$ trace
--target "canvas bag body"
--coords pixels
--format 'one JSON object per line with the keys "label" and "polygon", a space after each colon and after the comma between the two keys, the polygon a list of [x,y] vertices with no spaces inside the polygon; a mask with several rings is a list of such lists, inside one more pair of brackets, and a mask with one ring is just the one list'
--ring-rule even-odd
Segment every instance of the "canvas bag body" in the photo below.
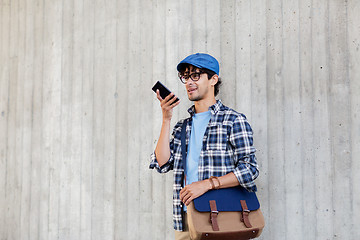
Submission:
{"label": "canvas bag body", "polygon": [[[237,239],[249,239],[259,237],[265,224],[264,218],[260,209],[260,204],[256,195],[254,192],[249,192],[241,186],[212,190],[211,190],[193,200],[188,208],[188,215],[189,229],[192,239]],[[217,224],[213,224],[211,221],[211,215],[216,219]],[[246,226],[245,221],[247,217],[248,221]],[[211,214],[214,209],[216,214]],[[210,203],[210,202],[212,202],[212,208]]]}
{"label": "canvas bag body", "polygon": [[229,240],[238,239],[236,240],[245,239],[250,239],[254,238],[259,237],[265,225],[264,217],[260,209],[255,210],[250,212],[248,217],[251,224],[253,228],[247,228],[241,220],[242,212],[238,211],[221,212],[219,211],[217,218],[219,229],[219,231],[214,231],[211,224],[210,219],[210,212],[200,212],[196,210],[194,206],[194,202],[191,202],[187,207],[187,213],[189,229],[189,232],[192,240],[198,240],[203,239],[214,240],[216,239]]}

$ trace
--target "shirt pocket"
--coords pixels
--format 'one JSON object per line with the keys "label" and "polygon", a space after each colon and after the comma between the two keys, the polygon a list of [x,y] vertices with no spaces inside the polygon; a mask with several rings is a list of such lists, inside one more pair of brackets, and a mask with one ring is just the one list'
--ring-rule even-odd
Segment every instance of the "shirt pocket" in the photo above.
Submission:
{"label": "shirt pocket", "polygon": [[206,150],[219,151],[225,151],[229,148],[228,143],[228,139],[227,128],[221,125],[217,124],[218,125],[210,125],[208,128],[208,132],[206,141]]}

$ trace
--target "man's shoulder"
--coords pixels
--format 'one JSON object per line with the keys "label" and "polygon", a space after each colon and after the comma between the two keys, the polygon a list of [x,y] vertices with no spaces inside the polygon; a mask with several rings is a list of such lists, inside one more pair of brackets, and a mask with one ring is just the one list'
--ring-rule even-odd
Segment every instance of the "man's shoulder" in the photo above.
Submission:
{"label": "man's shoulder", "polygon": [[219,114],[223,115],[223,119],[224,121],[228,121],[233,122],[238,119],[241,120],[246,120],[246,115],[235,110],[225,105],[222,105],[222,107],[219,112]]}

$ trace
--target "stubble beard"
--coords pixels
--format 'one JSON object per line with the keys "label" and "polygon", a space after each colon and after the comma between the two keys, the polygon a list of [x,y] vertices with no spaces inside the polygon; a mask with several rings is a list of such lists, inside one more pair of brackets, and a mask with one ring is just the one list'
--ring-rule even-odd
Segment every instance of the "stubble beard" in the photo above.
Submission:
{"label": "stubble beard", "polygon": [[198,97],[194,97],[194,98],[189,97],[189,100],[192,101],[198,101],[203,99],[199,96]]}
{"label": "stubble beard", "polygon": [[203,90],[206,92],[200,93],[198,89],[198,95],[194,96],[188,95],[189,100],[192,101],[196,102],[197,101],[203,100],[205,96],[206,96],[209,90],[210,89],[205,89]]}
{"label": "stubble beard", "polygon": [[188,95],[189,100],[192,101],[199,101],[203,99],[203,97],[200,93],[199,95],[195,96]]}

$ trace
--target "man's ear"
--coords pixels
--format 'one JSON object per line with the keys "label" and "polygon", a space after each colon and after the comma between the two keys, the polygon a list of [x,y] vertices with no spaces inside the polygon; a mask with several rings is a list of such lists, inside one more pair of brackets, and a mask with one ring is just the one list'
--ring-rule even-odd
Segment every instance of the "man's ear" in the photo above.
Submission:
{"label": "man's ear", "polygon": [[219,79],[219,76],[216,74],[214,74],[211,79],[211,85],[214,86],[216,85]]}

